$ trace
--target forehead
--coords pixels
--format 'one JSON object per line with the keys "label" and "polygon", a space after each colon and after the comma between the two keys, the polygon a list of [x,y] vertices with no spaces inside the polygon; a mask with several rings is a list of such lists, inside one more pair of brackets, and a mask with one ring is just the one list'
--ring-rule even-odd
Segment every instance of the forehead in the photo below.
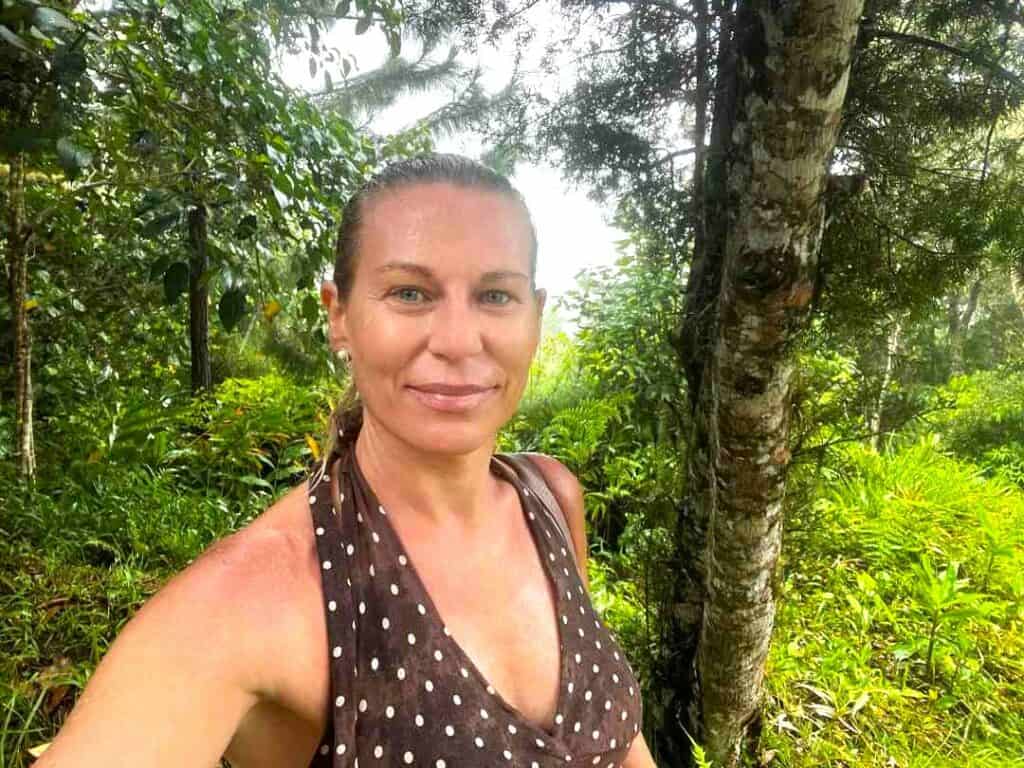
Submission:
{"label": "forehead", "polygon": [[500,192],[440,182],[429,182],[410,185],[382,192],[370,198],[363,214],[359,234],[359,261],[369,267],[398,259],[415,261],[438,270],[479,267],[483,271],[494,269],[516,269],[528,273],[530,265],[531,235],[528,222],[520,204],[509,196]]}

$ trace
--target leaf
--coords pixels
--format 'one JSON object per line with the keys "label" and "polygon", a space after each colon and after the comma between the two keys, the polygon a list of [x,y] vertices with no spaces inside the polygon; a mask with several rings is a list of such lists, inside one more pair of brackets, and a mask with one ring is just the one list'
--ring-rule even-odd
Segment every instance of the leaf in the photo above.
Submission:
{"label": "leaf", "polygon": [[282,306],[276,299],[272,299],[266,303],[263,308],[263,315],[266,320],[270,321],[281,311]]}
{"label": "leaf", "polygon": [[247,214],[240,219],[235,232],[236,238],[243,240],[251,239],[257,231],[258,220],[255,214]]}
{"label": "leaf", "polygon": [[282,211],[290,204],[290,198],[273,184],[271,184],[271,190],[278,204]]}
{"label": "leaf", "polygon": [[170,305],[174,303],[181,294],[187,292],[189,279],[189,269],[187,264],[179,261],[172,264],[164,274],[164,290],[166,303]]}
{"label": "leaf", "polygon": [[9,29],[4,25],[0,24],[0,39],[17,48],[26,52],[34,55],[35,53],[20,37]]}
{"label": "leaf", "polygon": [[241,482],[245,483],[246,485],[264,487],[271,490],[273,487],[270,483],[260,478],[253,475],[245,475],[240,478]]}
{"label": "leaf", "polygon": [[246,293],[243,287],[232,287],[223,293],[218,304],[218,315],[225,329],[229,331],[233,330],[245,313],[246,305]]}
{"label": "leaf", "polygon": [[152,239],[167,231],[178,223],[181,217],[181,210],[156,217],[148,222],[143,228],[141,234],[148,239]]}
{"label": "leaf", "polygon": [[56,150],[58,157],[58,162],[70,178],[74,178],[80,170],[91,164],[92,156],[88,150],[76,144],[66,137],[61,137],[56,144]]}
{"label": "leaf", "polygon": [[314,56],[309,56],[309,74],[311,78],[315,77],[318,70],[318,67],[316,59]]}
{"label": "leaf", "polygon": [[77,30],[77,25],[69,19],[62,13],[52,8],[41,6],[35,8],[34,16],[34,20],[37,25],[43,29],[54,29]]}
{"label": "leaf", "polygon": [[351,0],[341,0],[337,5],[335,11],[336,15],[340,17],[348,16],[351,6]]}
{"label": "leaf", "polygon": [[371,22],[371,17],[368,15],[359,19],[356,25],[355,30],[355,35],[361,35],[365,33],[370,26]]}
{"label": "leaf", "polygon": [[306,443],[315,461],[320,459],[320,450],[318,442],[308,433],[304,435]]}

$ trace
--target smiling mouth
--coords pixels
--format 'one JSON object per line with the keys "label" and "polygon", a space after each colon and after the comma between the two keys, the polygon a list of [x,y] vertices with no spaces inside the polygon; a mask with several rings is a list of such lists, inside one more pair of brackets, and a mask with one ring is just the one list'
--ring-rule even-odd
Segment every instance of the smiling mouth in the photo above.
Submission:
{"label": "smiling mouth", "polygon": [[499,391],[497,386],[485,387],[474,385],[454,385],[431,384],[420,386],[408,386],[409,390],[420,403],[433,410],[452,413],[471,411]]}

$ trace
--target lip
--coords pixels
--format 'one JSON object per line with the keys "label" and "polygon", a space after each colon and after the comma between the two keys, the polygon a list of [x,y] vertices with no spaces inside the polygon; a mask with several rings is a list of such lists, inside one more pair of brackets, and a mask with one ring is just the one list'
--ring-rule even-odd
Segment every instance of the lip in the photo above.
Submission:
{"label": "lip", "polygon": [[455,385],[435,383],[407,387],[413,396],[422,404],[434,410],[450,413],[457,413],[470,411],[477,407],[496,393],[499,388],[474,385]]}

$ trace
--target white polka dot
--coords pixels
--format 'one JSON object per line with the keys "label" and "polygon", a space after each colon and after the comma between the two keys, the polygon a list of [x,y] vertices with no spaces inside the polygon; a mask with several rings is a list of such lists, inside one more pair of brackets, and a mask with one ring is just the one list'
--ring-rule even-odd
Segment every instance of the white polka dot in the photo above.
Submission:
{"label": "white polka dot", "polygon": [[377,657],[373,657],[371,660],[371,668],[374,672],[378,669],[379,665],[379,661]]}
{"label": "white polka dot", "polygon": [[380,539],[379,535],[375,531],[371,531],[371,537],[374,543],[379,543]]}
{"label": "white polka dot", "polygon": [[466,668],[465,667],[461,667],[460,669],[460,673],[464,678],[468,678],[469,674]]}
{"label": "white polka dot", "polygon": [[567,626],[568,621],[566,616],[562,614],[561,618],[564,625],[565,623]]}
{"label": "white polka dot", "polygon": [[363,518],[362,517],[361,512],[357,512],[357,518],[358,522],[362,523],[363,522]]}
{"label": "white polka dot", "polygon": [[584,697],[586,701],[590,701],[592,698],[593,693],[589,690],[587,690]]}
{"label": "white polka dot", "polygon": [[584,631],[582,628],[578,628],[578,633],[581,638],[583,638],[585,635]]}
{"label": "white polka dot", "polygon": [[390,590],[391,594],[397,596],[399,593],[399,589],[397,584],[393,583],[390,586]]}
{"label": "white polka dot", "polygon": [[382,505],[378,505],[378,511],[379,511],[381,515],[386,515],[386,511]]}
{"label": "white polka dot", "polygon": [[344,695],[340,695],[336,697],[335,702],[335,706],[337,707],[342,707],[345,701],[345,697]]}
{"label": "white polka dot", "polygon": [[375,758],[381,758],[383,753],[383,749],[381,745],[376,745],[373,752]]}
{"label": "white polka dot", "polygon": [[440,661],[443,659],[443,655],[441,651],[439,650],[435,650],[433,655],[435,659],[435,660]]}
{"label": "white polka dot", "polygon": [[375,575],[375,569],[373,564],[371,563],[369,567],[369,575],[372,577],[376,576]]}
{"label": "white polka dot", "polygon": [[325,744],[322,744],[320,748],[320,753],[326,755],[329,751],[329,745]]}
{"label": "white polka dot", "polygon": [[634,733],[636,733],[637,732],[639,727],[638,723],[634,723]]}
{"label": "white polka dot", "polygon": [[331,561],[327,560],[322,562],[322,566],[324,570],[330,570],[332,566],[332,565]]}
{"label": "white polka dot", "polygon": [[446,768],[446,764],[444,760],[442,759],[438,759],[435,764],[436,768]]}
{"label": "white polka dot", "polygon": [[599,665],[593,663],[592,668],[592,672],[595,674],[599,673]]}
{"label": "white polka dot", "polygon": [[619,683],[620,679],[616,672],[612,674],[612,679],[614,683]]}
{"label": "white polka dot", "polygon": [[616,659],[614,660],[619,660],[619,655],[617,651],[616,651],[614,652],[613,653],[613,657]]}
{"label": "white polka dot", "polygon": [[316,536],[322,536],[325,532],[323,527],[319,526],[315,529]]}
{"label": "white polka dot", "polygon": [[508,750],[507,749],[502,751],[503,757],[507,760],[511,760],[512,757],[512,753]]}
{"label": "white polka dot", "polygon": [[339,658],[342,654],[342,650],[341,646],[335,646],[332,651],[334,658]]}
{"label": "white polka dot", "polygon": [[416,637],[415,637],[414,633],[409,633],[407,636],[407,640],[410,645],[414,645],[416,641]]}
{"label": "white polka dot", "polygon": [[328,603],[328,610],[332,612],[336,611],[337,605],[336,601],[332,600],[331,599]]}
{"label": "white polka dot", "polygon": [[581,615],[584,615],[585,613],[584,607],[582,605],[580,606],[579,607],[579,611]]}
{"label": "white polka dot", "polygon": [[578,721],[576,721],[573,728],[574,732],[580,732],[581,728],[581,723]]}
{"label": "white polka dot", "polygon": [[388,630],[390,626],[390,621],[388,617],[383,617],[381,621],[382,628],[385,630]]}
{"label": "white polka dot", "polygon": [[627,710],[622,710],[620,718],[623,722],[627,719],[628,715]]}
{"label": "white polka dot", "polygon": [[424,719],[422,714],[417,714],[414,719],[415,724],[419,727],[422,727],[424,723]]}
{"label": "white polka dot", "polygon": [[574,657],[575,662],[577,663],[581,663],[582,658],[580,653],[576,653]]}
{"label": "white polka dot", "polygon": [[595,640],[595,645],[598,650],[600,650],[602,647],[600,640]]}
{"label": "white polka dot", "polygon": [[347,555],[351,556],[354,552],[354,545],[350,543],[346,547],[346,551]]}
{"label": "white polka dot", "polygon": [[492,685],[487,685],[486,689],[488,694],[494,695],[496,692]]}
{"label": "white polka dot", "polygon": [[560,550],[563,556],[563,557],[567,556],[567,550],[563,547],[561,547],[561,550]]}
{"label": "white polka dot", "polygon": [[428,692],[432,691],[434,686],[433,685],[432,681],[428,679],[424,682],[425,688]]}
{"label": "white polka dot", "polygon": [[523,492],[524,496],[530,496],[530,492],[528,488],[523,488]]}
{"label": "white polka dot", "polygon": [[561,724],[564,719],[563,714],[559,713],[555,715],[554,722],[557,724]]}
{"label": "white polka dot", "polygon": [[395,713],[394,706],[388,705],[385,710],[385,716],[389,719],[393,718]]}
{"label": "white polka dot", "polygon": [[613,749],[617,746],[617,740],[613,738],[612,738],[609,743],[609,747]]}
{"label": "white polka dot", "polygon": [[455,705],[459,706],[462,702],[461,698],[458,694],[454,694],[452,698]]}
{"label": "white polka dot", "polygon": [[398,557],[398,559],[399,563],[403,566],[407,565],[408,561],[405,555],[401,553]]}
{"label": "white polka dot", "polygon": [[417,610],[421,615],[425,615],[426,614],[426,610],[425,606],[421,603],[417,603]]}
{"label": "white polka dot", "polygon": [[610,700],[606,700],[604,706],[605,710],[610,710],[612,706],[612,702]]}
{"label": "white polka dot", "polygon": [[346,749],[346,745],[342,743],[337,745],[336,749],[336,753],[339,755],[343,755],[345,753]]}
{"label": "white polka dot", "polygon": [[569,682],[567,686],[568,693],[570,694],[573,692],[574,688],[574,684],[573,682]]}
{"label": "white polka dot", "polygon": [[600,734],[598,730],[594,730],[592,733],[592,737],[594,740],[598,740],[600,736]]}
{"label": "white polka dot", "polygon": [[480,713],[481,718],[484,719],[488,719],[489,715],[486,709],[481,708]]}
{"label": "white polka dot", "polygon": [[549,558],[552,562],[555,560],[555,556],[554,553],[550,553],[549,551]]}
{"label": "white polka dot", "polygon": [[406,672],[403,666],[397,669],[396,675],[399,680],[404,680],[406,676]]}
{"label": "white polka dot", "polygon": [[358,606],[358,611],[360,615],[365,614],[365,602],[361,601],[360,602]]}
{"label": "white polka dot", "polygon": [[445,731],[446,735],[450,737],[454,735],[454,730],[453,726],[449,725],[445,726]]}
{"label": "white polka dot", "polygon": [[474,742],[475,744],[478,748],[482,748],[484,746],[484,742],[482,738],[478,736],[474,738]]}
{"label": "white polka dot", "polygon": [[535,742],[538,747],[543,748],[545,745],[544,741],[538,738]]}
{"label": "white polka dot", "polygon": [[565,761],[567,762],[571,762],[572,759],[571,754],[566,754],[565,757]]}
{"label": "white polka dot", "polygon": [[634,689],[631,685],[629,688],[629,693],[631,697],[634,696]]}
{"label": "white polka dot", "polygon": [[442,629],[444,634],[447,636],[451,636],[451,633],[447,626],[448,625],[443,625]]}
{"label": "white polka dot", "polygon": [[311,495],[310,497],[309,495],[309,503],[311,504],[315,504],[317,499],[315,495]]}
{"label": "white polka dot", "polygon": [[358,708],[360,712],[365,712],[367,708],[367,702],[365,699],[361,699],[359,703]]}
{"label": "white polka dot", "polygon": [[410,764],[413,762],[414,756],[411,751],[406,751],[403,756],[403,759],[406,764]]}
{"label": "white polka dot", "polygon": [[530,512],[528,514],[530,520],[534,520],[536,519],[534,513]]}
{"label": "white polka dot", "polygon": [[563,567],[563,571],[564,575],[568,576],[569,575],[569,571],[567,567]]}
{"label": "white polka dot", "polygon": [[593,765],[595,765],[600,761],[601,757],[602,756],[599,755],[595,756],[592,762]]}
{"label": "white polka dot", "polygon": [[535,761],[532,761],[531,764],[531,768],[539,768],[539,764]]}
{"label": "white polka dot", "polygon": [[511,724],[508,724],[508,729],[509,733],[514,734],[518,733],[517,732],[516,726],[510,723]]}

